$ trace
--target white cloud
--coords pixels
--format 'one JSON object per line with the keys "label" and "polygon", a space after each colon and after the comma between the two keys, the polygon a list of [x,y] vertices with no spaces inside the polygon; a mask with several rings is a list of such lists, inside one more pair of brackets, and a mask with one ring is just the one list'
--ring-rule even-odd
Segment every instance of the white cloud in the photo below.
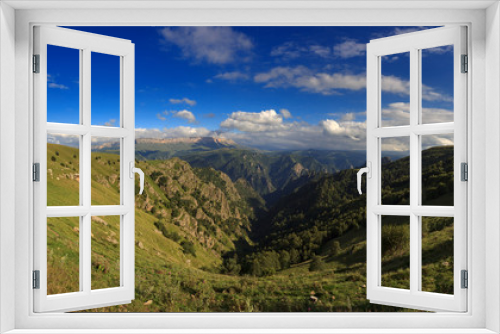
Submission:
{"label": "white cloud", "polygon": [[190,106],[194,106],[196,105],[196,101],[185,97],[181,99],[177,99],[173,98],[169,99],[169,102],[172,104],[182,104],[182,103],[186,104]]}
{"label": "white cloud", "polygon": [[[385,92],[391,93],[403,96],[408,96],[410,93],[410,85],[409,81],[400,78],[395,76],[382,76],[382,90]],[[435,89],[426,85],[422,85],[422,99],[428,101],[432,101],[453,102],[453,98],[449,95],[437,92]]]}
{"label": "white cloud", "polygon": [[224,80],[231,81],[245,80],[249,79],[249,75],[245,73],[238,71],[233,71],[229,72],[226,72],[218,74],[213,78]]}
{"label": "white cloud", "polygon": [[328,58],[331,54],[331,48],[326,46],[318,45],[311,45],[309,48],[310,51],[314,54],[323,58]]}
{"label": "white cloud", "polygon": [[315,44],[307,46],[298,44],[294,42],[288,41],[278,46],[274,47],[271,51],[270,55],[274,57],[279,57],[283,60],[288,60],[295,59],[301,57],[311,56],[315,56],[323,58],[327,58],[331,56],[332,52],[331,47]]}
{"label": "white cloud", "polygon": [[[382,109],[382,126],[395,126],[410,125],[410,104],[406,102],[396,102],[388,105],[388,107]],[[422,119],[424,124],[432,123],[436,123],[453,122],[454,117],[453,110],[451,110],[440,108],[422,108]]]}
{"label": "white cloud", "polygon": [[354,121],[355,117],[355,114],[353,113],[345,113],[345,114],[341,116],[340,121],[348,122],[349,121]]}
{"label": "white cloud", "polygon": [[236,112],[231,114],[226,120],[221,123],[221,127],[227,131],[219,135],[233,140],[241,145],[264,149],[335,149],[339,150],[360,149],[365,149],[366,127],[365,122],[324,120],[315,125],[304,122],[285,122],[283,114],[279,114],[275,111],[271,109],[262,111],[258,113],[244,112]]}
{"label": "white cloud", "polygon": [[114,127],[116,123],[117,120],[115,119],[110,119],[110,120],[104,123],[104,125],[110,127]]}
{"label": "white cloud", "polygon": [[144,128],[136,128],[135,132],[136,134],[136,138],[179,138],[198,137],[217,136],[216,132],[209,130],[203,127],[178,126],[173,128],[163,128],[162,130],[155,128],[150,129]]}
{"label": "white cloud", "polygon": [[63,84],[56,83],[53,76],[51,74],[47,74],[47,80],[49,89],[50,88],[66,90],[70,88],[69,87]]}
{"label": "white cloud", "polygon": [[69,87],[66,87],[68,86],[62,84],[58,84],[54,82],[50,82],[49,84],[48,82],[48,87],[51,88],[53,88],[65,90],[69,89]]}
{"label": "white cloud", "polygon": [[162,121],[165,121],[166,119],[167,118],[160,113],[157,113],[157,118]]}
{"label": "white cloud", "polygon": [[342,58],[350,58],[364,55],[366,50],[366,44],[357,42],[356,40],[348,39],[341,43],[334,46],[333,48],[335,56]]}
{"label": "white cloud", "polygon": [[283,109],[285,108],[279,110],[279,111],[282,115],[284,119],[288,119],[292,118],[292,116],[291,112],[287,109]]}
{"label": "white cloud", "polygon": [[270,55],[274,57],[281,57],[287,59],[294,59],[299,57],[308,50],[304,47],[297,44],[293,42],[288,41],[278,46],[274,47],[271,51]]}
{"label": "white cloud", "polygon": [[267,72],[258,73],[253,80],[258,83],[264,83],[266,88],[280,88],[295,87],[301,90],[326,95],[335,94],[337,89],[360,90],[366,88],[366,78],[364,74],[357,74],[359,75],[335,73],[331,74],[327,73],[316,73],[304,66],[298,66],[294,67],[276,67]]}
{"label": "white cloud", "polygon": [[249,37],[242,33],[234,30],[230,27],[179,27],[175,28],[164,28],[159,31],[162,37],[162,42],[174,44],[180,48],[185,57],[194,59],[197,63],[203,61],[213,64],[227,64],[243,58],[248,57],[249,53],[253,48],[253,44]]}
{"label": "white cloud", "polygon": [[47,142],[51,144],[57,144],[74,147],[79,147],[79,136],[75,135],[59,134],[48,134],[47,137]]}
{"label": "white cloud", "polygon": [[172,111],[173,117],[180,118],[184,119],[188,121],[188,123],[192,123],[196,122],[196,119],[193,113],[190,111],[183,109],[185,110],[176,111]]}
{"label": "white cloud", "polygon": [[234,129],[246,132],[254,132],[273,131],[286,128],[287,125],[283,124],[283,116],[275,112],[275,110],[272,109],[259,112],[246,112],[240,111],[234,112],[225,120],[220,124],[221,128],[230,129]]}

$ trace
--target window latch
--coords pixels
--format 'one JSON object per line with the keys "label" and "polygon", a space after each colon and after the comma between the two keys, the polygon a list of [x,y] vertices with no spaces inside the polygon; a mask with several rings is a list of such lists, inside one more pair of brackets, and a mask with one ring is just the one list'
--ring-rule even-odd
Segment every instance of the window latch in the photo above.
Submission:
{"label": "window latch", "polygon": [[367,174],[367,178],[371,178],[371,162],[367,162],[367,167],[362,168],[358,171],[357,176],[357,189],[360,195],[362,194],[361,184],[362,176],[365,172]]}
{"label": "window latch", "polygon": [[144,189],[144,173],[141,169],[137,168],[134,167],[134,163],[132,160],[129,164],[129,175],[131,179],[134,179],[135,173],[138,173],[140,177],[140,189],[139,194],[142,194]]}

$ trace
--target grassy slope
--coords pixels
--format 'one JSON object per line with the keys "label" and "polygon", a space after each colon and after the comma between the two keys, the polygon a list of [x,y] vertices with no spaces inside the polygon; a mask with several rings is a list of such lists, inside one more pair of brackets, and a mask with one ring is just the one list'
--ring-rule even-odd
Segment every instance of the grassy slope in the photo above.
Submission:
{"label": "grassy slope", "polygon": [[[136,298],[131,304],[99,309],[93,311],[136,312],[180,312],[249,311],[376,311],[399,310],[371,304],[365,298],[365,258],[366,250],[365,229],[351,230],[335,240],[340,241],[342,251],[334,257],[326,251],[320,253],[326,263],[326,270],[318,272],[309,272],[309,262],[300,263],[269,277],[243,277],[217,274],[197,269],[203,266],[217,266],[221,260],[196,243],[196,257],[184,254],[179,244],[165,237],[154,225],[156,217],[148,211],[136,210]],[[49,248],[49,276],[53,293],[75,291],[78,285],[77,278],[78,222],[67,218],[61,218],[49,222],[48,244]],[[54,176],[49,178],[49,196],[54,202],[72,204],[78,197],[78,182],[63,174],[77,173],[69,165],[77,166],[77,149],[53,145],[48,146],[49,167]],[[92,275],[94,280],[108,286],[116,281],[117,246],[116,241],[117,229],[110,218],[102,217],[108,225],[98,221],[92,224],[93,242],[96,246],[93,262]],[[93,153],[93,158],[99,155],[104,162],[101,172],[110,183],[109,178],[117,168],[118,156],[110,154]],[[449,259],[437,257],[424,267],[427,277],[436,277],[439,270],[450,265]],[[434,239],[436,247],[448,243],[451,235],[451,227],[447,226],[428,235]],[[108,188],[102,178],[98,183],[104,198],[117,198],[117,188],[110,184]],[[407,250],[403,249],[399,253],[387,256],[384,261],[399,260]],[[424,283],[430,290],[435,289],[435,278]],[[182,233],[177,225],[169,224],[167,229]],[[423,248],[432,252],[433,248],[430,243]],[[312,301],[311,296],[319,298],[317,302]],[[51,161],[50,156],[55,156],[57,161]],[[97,198],[95,204],[101,204]]]}

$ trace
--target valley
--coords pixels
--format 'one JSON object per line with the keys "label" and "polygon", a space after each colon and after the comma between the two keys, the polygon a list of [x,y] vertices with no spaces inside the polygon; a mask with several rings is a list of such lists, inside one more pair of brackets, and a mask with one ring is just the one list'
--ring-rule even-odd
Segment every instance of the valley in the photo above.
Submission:
{"label": "valley", "polygon": [[[366,153],[353,151],[303,151],[269,152],[247,149],[232,142],[199,138],[187,140],[137,140],[136,163],[146,174],[144,195],[136,195],[136,297],[131,304],[90,310],[100,312],[308,312],[410,311],[398,308],[370,304],[366,297],[366,199],[356,191],[356,169],[364,164]],[[78,227],[71,218],[58,218],[48,221],[48,268],[51,294],[78,290]],[[450,241],[453,237],[453,221],[441,218],[430,218],[425,221],[423,234],[426,238],[423,284],[429,291],[449,293],[453,286],[453,255]],[[92,280],[108,286],[119,282],[119,226],[114,221],[115,217],[95,217],[92,227]],[[48,143],[48,205],[69,203],[78,198],[78,149]],[[427,163],[423,168],[425,199],[429,205],[451,205],[453,186],[453,146],[431,148],[422,153]],[[384,220],[383,281],[390,286],[405,286],[409,276],[409,231],[398,221]],[[119,196],[119,177],[120,159],[115,147],[102,145],[92,150],[92,201],[94,205],[106,204]],[[394,155],[383,164],[383,204],[406,204],[409,188],[408,158]]]}

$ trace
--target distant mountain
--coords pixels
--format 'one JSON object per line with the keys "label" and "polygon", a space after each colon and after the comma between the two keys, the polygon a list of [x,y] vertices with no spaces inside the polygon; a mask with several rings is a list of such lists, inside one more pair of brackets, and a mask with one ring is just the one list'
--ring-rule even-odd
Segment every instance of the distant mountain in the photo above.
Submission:
{"label": "distant mountain", "polygon": [[153,138],[142,138],[136,139],[136,158],[140,160],[161,160],[173,157],[179,157],[188,154],[215,150],[223,148],[241,148],[233,140],[224,138],[212,137],[192,137],[188,138],[163,138],[159,139]]}
{"label": "distant mountain", "polygon": [[273,152],[242,149],[232,149],[226,148],[217,150],[183,155],[182,159],[197,167],[210,167],[222,171],[231,177],[233,181],[243,178],[262,196],[271,202],[285,194],[325,173],[333,173],[340,170],[349,169],[362,165],[366,159],[366,154],[362,151],[323,151],[317,150],[295,151],[283,151]]}

